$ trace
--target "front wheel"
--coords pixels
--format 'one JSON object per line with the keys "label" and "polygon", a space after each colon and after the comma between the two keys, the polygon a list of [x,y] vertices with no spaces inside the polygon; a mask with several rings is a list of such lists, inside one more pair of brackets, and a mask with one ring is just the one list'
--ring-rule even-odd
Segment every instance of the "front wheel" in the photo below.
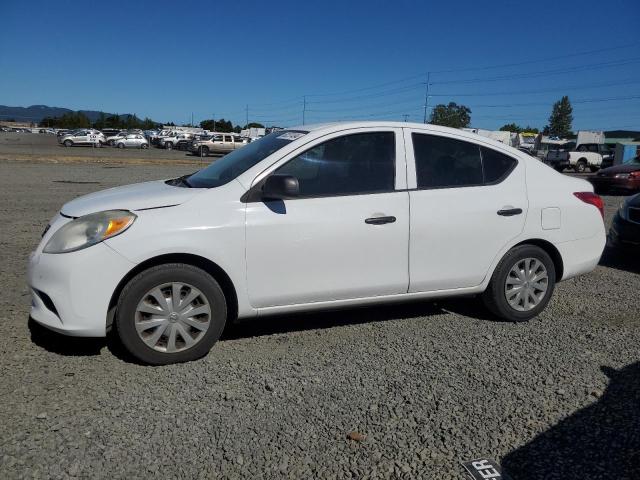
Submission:
{"label": "front wheel", "polygon": [[200,150],[200,156],[208,156],[209,154],[209,148],[206,146],[202,146]]}
{"label": "front wheel", "polygon": [[574,168],[577,173],[583,173],[586,171],[587,167],[587,162],[584,160],[579,160],[576,164]]}
{"label": "front wheel", "polygon": [[144,143],[142,143],[140,148],[142,149],[146,149],[148,148],[148,144]]}
{"label": "front wheel", "polygon": [[65,147],[71,147],[73,144],[74,143],[70,140],[65,140],[63,144],[64,144]]}
{"label": "front wheel", "polygon": [[124,144],[122,143],[118,143],[117,147],[120,149],[123,149],[124,148]]}
{"label": "front wheel", "polygon": [[167,142],[166,144],[165,142],[165,149],[170,150],[174,149],[173,148],[173,144],[171,142]]}
{"label": "front wheel", "polygon": [[496,268],[487,288],[481,297],[489,310],[498,317],[505,320],[517,322],[530,320],[542,312],[548,303],[554,290],[556,278],[555,266],[550,256],[542,249],[533,245],[522,245],[513,248],[505,255]]}
{"label": "front wheel", "polygon": [[116,328],[121,342],[130,353],[142,362],[153,365],[160,365],[190,361],[206,355],[220,336],[225,326],[227,314],[226,300],[222,290],[216,280],[206,272],[198,268],[187,264],[174,263],[156,266],[142,272],[135,276],[124,288],[119,299],[116,316]]}

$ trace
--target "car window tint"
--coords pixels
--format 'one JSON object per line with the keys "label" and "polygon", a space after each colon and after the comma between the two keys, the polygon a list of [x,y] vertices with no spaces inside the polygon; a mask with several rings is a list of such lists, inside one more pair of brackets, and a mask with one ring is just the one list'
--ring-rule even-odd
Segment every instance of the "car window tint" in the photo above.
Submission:
{"label": "car window tint", "polygon": [[318,145],[296,157],[280,168],[277,173],[295,176],[299,180],[300,196],[306,197],[394,191],[395,186],[395,134],[391,132],[374,132],[341,136]]}
{"label": "car window tint", "polygon": [[450,138],[432,135],[412,133],[412,138],[414,150],[418,188],[435,188],[458,187],[477,185],[481,185],[483,181],[482,165],[479,146],[475,144]]}
{"label": "car window tint", "polygon": [[514,168],[517,163],[515,159],[509,156],[488,148],[481,147],[483,169],[484,171],[484,183],[494,183],[499,181],[506,177],[510,171]]}

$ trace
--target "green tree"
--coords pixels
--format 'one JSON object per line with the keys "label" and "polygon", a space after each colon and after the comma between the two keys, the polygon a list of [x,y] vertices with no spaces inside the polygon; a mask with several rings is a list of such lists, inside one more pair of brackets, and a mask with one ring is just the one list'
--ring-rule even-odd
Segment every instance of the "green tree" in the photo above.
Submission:
{"label": "green tree", "polygon": [[522,127],[514,123],[509,123],[511,124],[506,124],[499,128],[500,131],[507,131],[517,133],[527,132],[534,133],[539,133],[539,129],[528,125],[526,127]]}
{"label": "green tree", "polygon": [[234,127],[231,121],[228,121],[223,118],[215,120],[215,126],[213,119],[208,119],[200,122],[200,127],[207,130],[219,132],[224,133],[229,133],[234,131]]}
{"label": "green tree", "polygon": [[257,128],[264,128],[266,127],[262,124],[254,122],[251,122],[249,123],[243,127],[242,128],[242,129]]}
{"label": "green tree", "polygon": [[469,126],[471,118],[470,116],[471,112],[470,108],[463,105],[458,105],[451,101],[448,105],[442,104],[436,105],[431,112],[430,120],[430,124],[446,126],[454,128],[463,128]]}
{"label": "green tree", "polygon": [[554,103],[552,112],[549,118],[548,134],[563,137],[569,136],[571,134],[573,117],[572,112],[572,107],[570,102],[568,96],[563,96],[560,100]]}

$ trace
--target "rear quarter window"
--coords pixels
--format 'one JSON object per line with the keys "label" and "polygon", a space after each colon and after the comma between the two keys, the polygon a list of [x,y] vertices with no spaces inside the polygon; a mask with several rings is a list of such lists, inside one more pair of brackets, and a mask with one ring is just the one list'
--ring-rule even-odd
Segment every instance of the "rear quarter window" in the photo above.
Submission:
{"label": "rear quarter window", "polygon": [[507,155],[485,147],[480,147],[481,150],[485,184],[491,184],[498,183],[508,176],[510,172],[514,169],[518,162],[513,158]]}

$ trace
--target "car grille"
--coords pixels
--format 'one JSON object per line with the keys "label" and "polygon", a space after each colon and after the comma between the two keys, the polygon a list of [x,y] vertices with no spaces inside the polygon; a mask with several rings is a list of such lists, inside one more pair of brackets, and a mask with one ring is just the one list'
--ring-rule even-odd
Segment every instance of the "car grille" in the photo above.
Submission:
{"label": "car grille", "polygon": [[635,208],[631,207],[629,208],[628,209],[628,215],[629,221],[640,224],[640,208]]}

